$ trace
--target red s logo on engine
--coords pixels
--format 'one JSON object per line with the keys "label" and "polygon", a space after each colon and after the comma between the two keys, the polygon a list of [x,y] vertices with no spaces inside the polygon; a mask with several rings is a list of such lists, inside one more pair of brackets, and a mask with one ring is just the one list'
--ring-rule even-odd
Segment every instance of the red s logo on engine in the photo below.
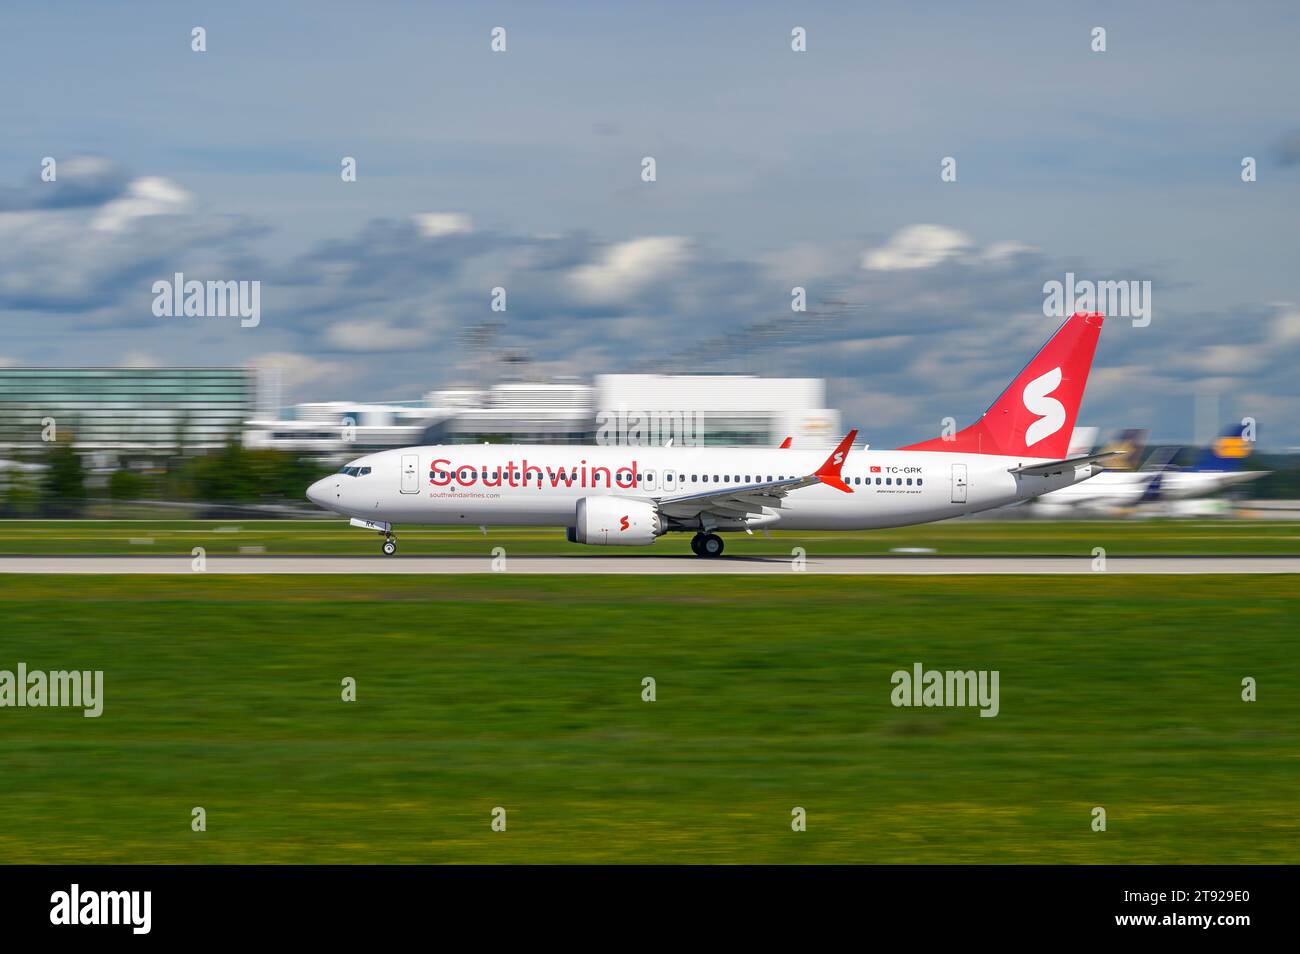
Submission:
{"label": "red s logo on engine", "polygon": [[626,514],[620,518],[620,531],[624,531],[629,529],[629,518]]}

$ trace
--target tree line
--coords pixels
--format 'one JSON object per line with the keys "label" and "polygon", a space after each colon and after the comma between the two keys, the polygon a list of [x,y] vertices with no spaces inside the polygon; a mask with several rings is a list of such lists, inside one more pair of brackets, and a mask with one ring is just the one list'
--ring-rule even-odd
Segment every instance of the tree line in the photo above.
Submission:
{"label": "tree line", "polygon": [[203,454],[120,460],[118,469],[106,474],[91,473],[70,440],[51,441],[42,454],[14,462],[0,474],[0,517],[75,517],[85,514],[87,507],[98,500],[194,503],[198,505],[305,505],[304,491],[310,484],[332,470],[331,466],[284,451],[265,449],[249,450],[233,439],[218,450]]}

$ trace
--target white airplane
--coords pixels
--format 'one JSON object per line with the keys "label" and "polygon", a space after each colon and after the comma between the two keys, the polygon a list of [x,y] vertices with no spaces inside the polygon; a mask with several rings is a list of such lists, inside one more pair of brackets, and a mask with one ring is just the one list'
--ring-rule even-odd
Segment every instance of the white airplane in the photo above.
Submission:
{"label": "white airplane", "polygon": [[1097,514],[1110,514],[1135,506],[1143,501],[1160,477],[1159,472],[1137,471],[1105,471],[1084,485],[1075,485],[1056,490],[1033,501],[1031,510],[1035,516],[1050,518],[1076,516],[1085,511]]}
{"label": "white airplane", "polygon": [[[1111,515],[1138,504],[1151,492],[1152,485],[1160,478],[1156,471],[1137,470],[1146,444],[1147,430],[1133,429],[1121,433],[1119,438],[1103,449],[1117,451],[1117,459],[1108,463],[1108,469],[1086,482],[1062,488],[1030,501],[1031,512],[1036,516],[1048,518],[1061,518],[1089,513]],[[1092,449],[1098,432],[1096,427],[1075,427],[1069,454],[1086,454]]]}
{"label": "white airplane", "polygon": [[1154,453],[1141,470],[1127,471],[1107,471],[1085,484],[1063,488],[1042,496],[1033,503],[1033,511],[1040,516],[1065,516],[1076,510],[1110,512],[1138,506],[1161,505],[1170,515],[1194,515],[1214,510],[1200,505],[1188,506],[1181,502],[1211,496],[1223,490],[1264,476],[1267,471],[1245,471],[1241,465],[1254,448],[1242,425],[1232,425],[1202,452],[1194,465],[1186,470],[1172,467],[1170,461],[1179,449],[1171,447],[1160,461]]}
{"label": "white airplane", "polygon": [[919,524],[997,508],[1083,481],[1103,470],[1099,462],[1111,454],[1067,456],[1068,445],[1103,322],[1102,314],[1076,313],[1066,321],[976,423],[956,433],[894,450],[853,452],[854,429],[828,457],[795,448],[508,445],[439,445],[387,450],[359,458],[306,490],[308,499],[384,536],[383,553],[396,553],[395,523],[483,526],[524,525],[564,527],[571,542],[602,546],[647,546],[667,532],[692,532],[692,550],[701,557],[718,557],[725,547],[720,533],[777,527],[798,530],[855,530]]}

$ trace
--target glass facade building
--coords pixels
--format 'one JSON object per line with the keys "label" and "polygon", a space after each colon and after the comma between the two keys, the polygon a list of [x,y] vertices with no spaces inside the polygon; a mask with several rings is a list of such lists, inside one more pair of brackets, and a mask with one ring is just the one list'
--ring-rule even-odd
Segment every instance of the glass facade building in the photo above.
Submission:
{"label": "glass facade building", "polygon": [[51,420],[59,439],[71,438],[79,450],[136,453],[166,452],[181,444],[188,449],[212,448],[240,438],[244,422],[253,416],[257,394],[257,372],[249,368],[34,368],[0,367],[0,451],[39,448]]}

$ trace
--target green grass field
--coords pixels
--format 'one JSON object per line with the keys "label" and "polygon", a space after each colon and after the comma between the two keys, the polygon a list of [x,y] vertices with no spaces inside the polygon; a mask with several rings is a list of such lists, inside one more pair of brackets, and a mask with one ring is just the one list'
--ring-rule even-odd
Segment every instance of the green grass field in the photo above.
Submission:
{"label": "green grass field", "polygon": [[[0,577],[0,667],[104,669],[106,704],[99,720],[68,709],[0,709],[0,862],[1079,862],[1294,863],[1300,860],[1300,654],[1296,650],[1296,577],[1081,577],[818,578],[572,577]],[[971,709],[902,709],[890,705],[891,673],[918,662],[935,669],[999,669],[1002,712],[990,720]],[[1242,677],[1258,679],[1259,702],[1240,701]],[[1107,808],[1108,831],[1089,830],[1093,806]],[[358,680],[358,702],[339,700],[344,676]],[[494,806],[508,809],[508,831],[489,830]],[[207,809],[208,831],[190,831],[192,807]],[[792,807],[807,809],[808,831],[791,832]],[[657,702],[641,701],[642,677],[657,679]]]}
{"label": "green grass field", "polygon": [[[803,546],[810,555],[883,555],[898,547],[923,547],[945,555],[981,554],[1086,556],[1099,545],[1113,556],[1198,554],[1207,555],[1300,555],[1300,523],[1256,520],[1039,522],[1035,520],[953,521],[887,530],[855,532],[775,532],[770,535],[726,534],[728,554],[737,556],[788,555],[794,546]],[[342,520],[178,521],[144,520],[140,521],[0,521],[0,555],[116,554],[188,556],[194,546],[203,546],[210,555],[237,553],[243,548],[270,555],[310,554],[371,555],[380,552],[378,535],[352,527]],[[690,551],[688,534],[672,534],[648,548],[583,547],[567,543],[561,529],[502,528],[483,535],[478,528],[397,527],[401,555],[487,555],[498,545],[517,555],[611,556]]]}

